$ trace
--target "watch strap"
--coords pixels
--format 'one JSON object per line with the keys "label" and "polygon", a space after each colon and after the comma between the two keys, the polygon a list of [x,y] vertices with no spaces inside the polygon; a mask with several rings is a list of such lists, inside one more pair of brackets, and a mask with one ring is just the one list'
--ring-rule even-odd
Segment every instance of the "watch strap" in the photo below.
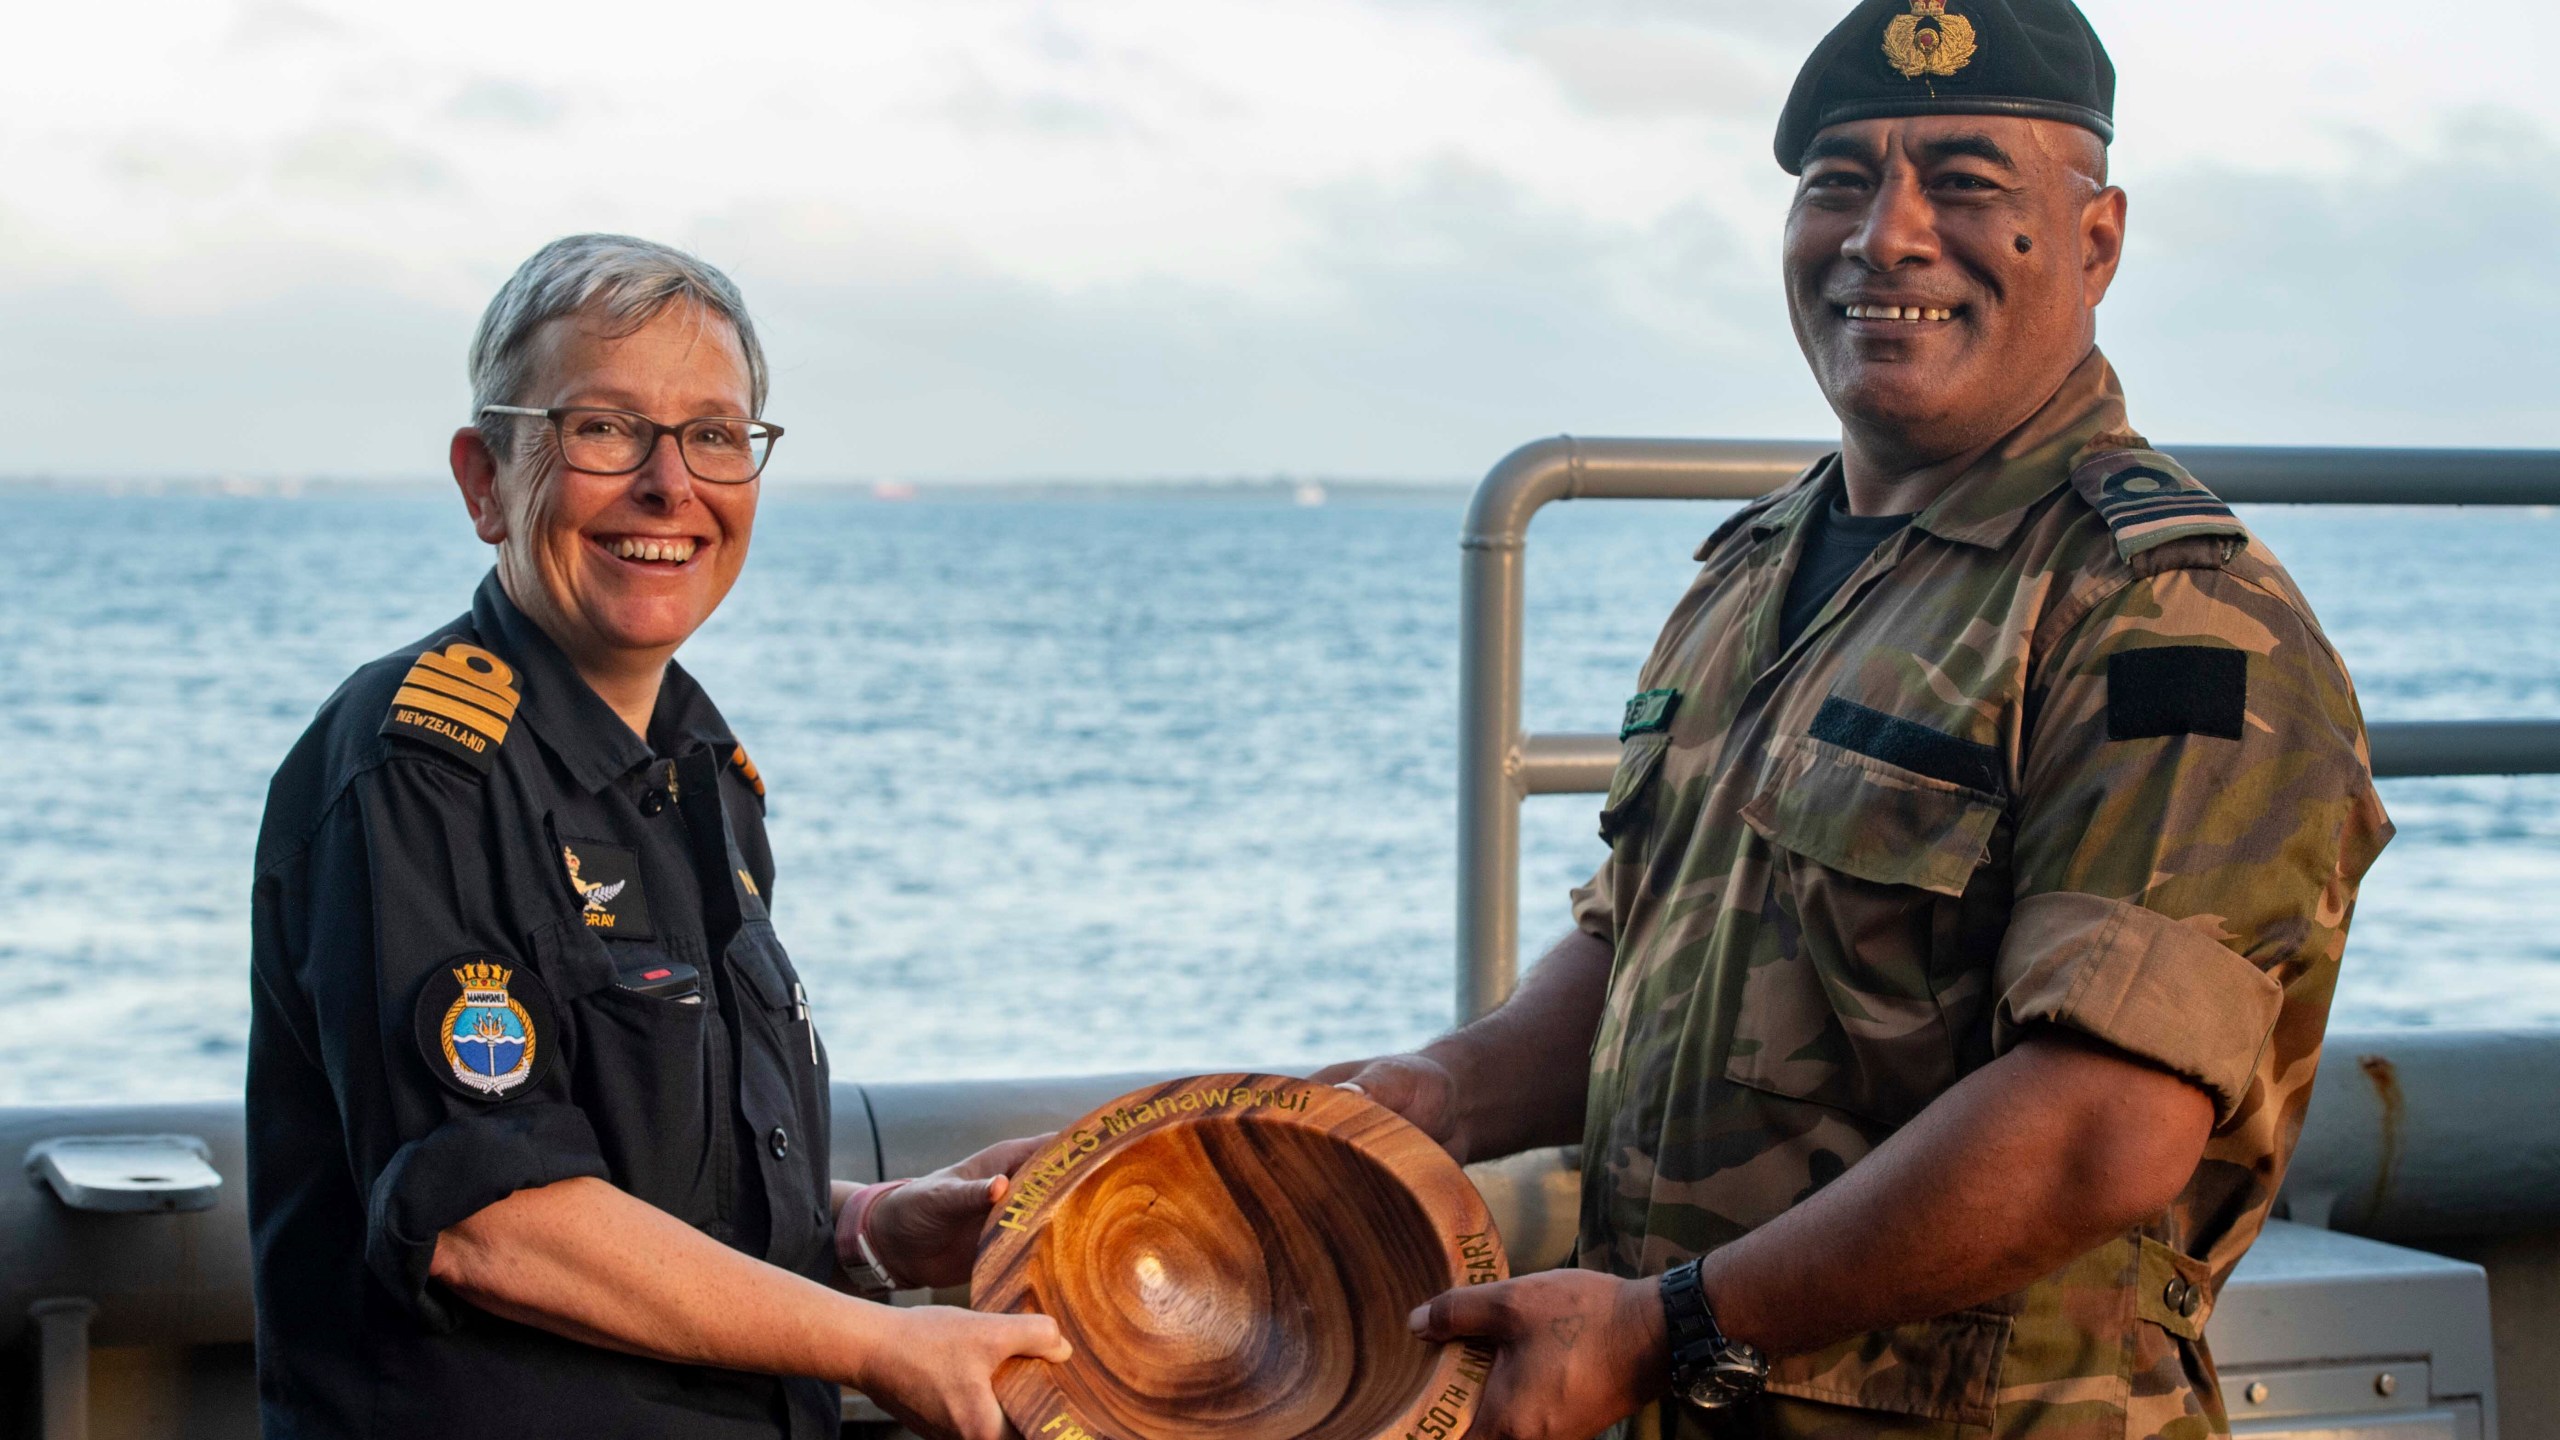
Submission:
{"label": "watch strap", "polygon": [[849,1226],[855,1243],[853,1256],[839,1255],[841,1268],[861,1289],[885,1296],[901,1288],[900,1282],[880,1259],[869,1232],[869,1223],[873,1209],[879,1201],[910,1182],[902,1179],[864,1185],[847,1198],[839,1229]]}
{"label": "watch strap", "polygon": [[1749,1401],[1760,1393],[1768,1370],[1766,1358],[1753,1346],[1732,1340],[1720,1328],[1703,1288],[1699,1262],[1692,1260],[1663,1273],[1661,1285],[1670,1355],[1669,1379],[1673,1397],[1691,1405],[1714,1409]]}
{"label": "watch strap", "polygon": [[1674,1375],[1722,1350],[1727,1342],[1706,1299],[1699,1276],[1700,1262],[1693,1260],[1671,1268],[1662,1275],[1661,1287]]}

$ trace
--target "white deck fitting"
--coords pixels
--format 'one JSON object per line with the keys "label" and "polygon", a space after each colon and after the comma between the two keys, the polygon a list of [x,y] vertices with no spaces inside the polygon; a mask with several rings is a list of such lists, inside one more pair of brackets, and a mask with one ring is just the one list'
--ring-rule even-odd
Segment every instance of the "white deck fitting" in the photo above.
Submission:
{"label": "white deck fitting", "polygon": [[49,1187],[70,1209],[99,1213],[187,1212],[213,1208],[223,1179],[211,1164],[210,1145],[194,1135],[69,1135],[39,1143],[28,1152],[25,1165],[31,1177]]}

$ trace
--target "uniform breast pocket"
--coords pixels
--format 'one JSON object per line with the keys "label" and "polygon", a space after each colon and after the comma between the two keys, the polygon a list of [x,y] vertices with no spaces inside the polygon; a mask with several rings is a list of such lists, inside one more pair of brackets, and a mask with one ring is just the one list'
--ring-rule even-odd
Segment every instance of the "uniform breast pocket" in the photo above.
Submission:
{"label": "uniform breast pocket", "polygon": [[825,1106],[825,1062],[803,984],[769,922],[752,919],[740,927],[729,951],[736,969],[759,1004],[770,1056],[778,1062],[776,1068],[788,1077],[796,1106],[814,1115]]}
{"label": "uniform breast pocket", "polygon": [[715,1014],[697,987],[687,989],[682,977],[697,968],[654,943],[600,940],[582,928],[562,928],[555,943],[574,953],[575,968],[592,979],[574,1002],[580,1037],[575,1063],[574,1095],[589,1117],[614,1182],[634,1195],[693,1224],[715,1219],[720,1199],[708,1149],[709,1119],[719,1112],[719,1072],[712,1055]]}
{"label": "uniform breast pocket", "polygon": [[1899,1126],[1960,1077],[1965,1063],[1962,1039],[1987,987],[1988,956],[1952,956],[1964,894],[1991,851],[2004,808],[1999,794],[1849,748],[1862,737],[1836,728],[1781,741],[1768,779],[1741,815],[1773,848],[1770,882],[1777,923],[1744,980],[1726,1074],[1734,1082]]}
{"label": "uniform breast pocket", "polygon": [[832,1262],[828,1199],[831,1108],[826,1069],[801,982],[768,921],[750,920],[741,926],[727,951],[735,972],[745,983],[738,987],[741,1003],[755,1013],[742,1019],[741,1109],[766,1147],[778,1187],[770,1197],[773,1228],[769,1261],[821,1277]]}

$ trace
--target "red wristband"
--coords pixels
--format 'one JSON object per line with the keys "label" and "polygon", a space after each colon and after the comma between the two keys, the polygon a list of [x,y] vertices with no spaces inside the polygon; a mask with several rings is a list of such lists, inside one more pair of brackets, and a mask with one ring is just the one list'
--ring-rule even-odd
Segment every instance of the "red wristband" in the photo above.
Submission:
{"label": "red wristband", "polygon": [[840,1221],[840,1226],[849,1223],[860,1259],[884,1288],[894,1291],[907,1288],[885,1266],[871,1240],[868,1227],[871,1210],[878,1200],[910,1182],[906,1178],[864,1185],[847,1197],[844,1208],[850,1213]]}

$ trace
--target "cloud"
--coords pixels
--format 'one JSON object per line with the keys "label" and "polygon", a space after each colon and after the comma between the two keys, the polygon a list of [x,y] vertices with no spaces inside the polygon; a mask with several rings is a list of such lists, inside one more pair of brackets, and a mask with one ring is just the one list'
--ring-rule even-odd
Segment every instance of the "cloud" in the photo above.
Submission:
{"label": "cloud", "polygon": [[148,312],[95,284],[64,284],[0,294],[0,390],[12,395],[12,414],[44,421],[19,427],[0,466],[9,473],[197,476],[231,471],[293,475],[439,474],[445,438],[468,407],[462,360],[471,316],[409,302],[376,286],[316,280],[272,298],[199,313]]}
{"label": "cloud", "polygon": [[559,122],[569,108],[566,98],[556,91],[505,78],[484,76],[467,81],[444,105],[442,113],[452,120],[527,131],[547,129]]}
{"label": "cloud", "polygon": [[[793,474],[1473,473],[1521,438],[1553,430],[1805,435],[1829,427],[1787,333],[1774,259],[1787,186],[1766,155],[1767,125],[1795,59],[1837,16],[1838,0],[1311,0],[1286,15],[1233,0],[1135,0],[1125,6],[817,7],[776,14],[769,69],[712,105],[659,103],[685,69],[640,13],[557,70],[503,74],[482,38],[507,6],[475,0],[391,36],[352,0],[197,13],[173,7],[104,82],[39,71],[0,98],[0,133],[24,137],[0,181],[0,367],[63,422],[0,447],[0,468],[433,472],[458,405],[460,349],[487,293],[533,247],[567,230],[621,229],[687,244],[740,276],[767,325]],[[2515,114],[2443,119],[2411,86],[2464,82],[2504,53],[2500,5],[2431,21],[2426,46],[2390,60],[2409,83],[2358,89],[2380,64],[2346,39],[2387,11],[2357,0],[2317,31],[2192,0],[2090,0],[2127,68],[2128,137],[2116,159],[2135,196],[2134,251],[2102,326],[2153,434],[2212,438],[2551,443],[2538,377],[2559,303],[2534,256],[2555,215],[2555,102],[2508,85]],[[82,54],[119,39],[91,6],[38,15],[38,48]],[[586,32],[539,7],[520,16],[524,43],[557,51]],[[270,48],[201,64],[236,29]]]}
{"label": "cloud", "polygon": [[1699,115],[1722,120],[1755,120],[1775,114],[1789,81],[1789,71],[1770,53],[1733,35],[1703,26],[1655,24],[1609,26],[1577,23],[1536,28],[1516,35],[1511,43],[1540,63],[1574,102],[1597,114],[1648,117]]}
{"label": "cloud", "polygon": [[450,188],[455,179],[443,160],[430,151],[369,127],[337,127],[310,132],[288,141],[275,159],[275,179],[287,190],[339,197],[430,194]]}
{"label": "cloud", "polygon": [[1726,37],[1775,48],[1779,53],[1799,58],[1847,12],[1847,0],[1387,0],[1396,7],[1457,13],[1483,23],[1529,29],[1566,25],[1660,31],[1676,27],[1707,38]]}
{"label": "cloud", "polygon": [[[1098,476],[1301,473],[1464,478],[1522,441],[1548,432],[1821,435],[1830,422],[1792,346],[1774,269],[1775,216],[1691,203],[1647,223],[1602,222],[1469,160],[1449,158],[1307,188],[1294,198],[1290,281],[1245,286],[1154,275],[1103,284],[1049,284],[852,207],[737,208],[680,237],[739,276],[777,366],[774,416],[793,429],[776,480],[847,475]],[[2324,180],[2219,167],[2136,180],[2132,251],[2101,325],[2146,430],[2172,440],[2551,445],[2542,380],[2560,295],[2536,248],[2560,223],[2560,147],[2534,125],[2484,113],[2400,149],[2377,148],[2362,179]],[[7,470],[433,474],[462,405],[461,355],[481,294],[405,299],[364,252],[246,249],[194,258],[206,278],[181,287],[258,295],[221,308],[144,311],[105,286],[59,286],[0,296],[0,384],[53,422],[13,438]]]}
{"label": "cloud", "polygon": [[1140,133],[1142,128],[1128,110],[1108,103],[1051,89],[1029,91],[999,86],[984,75],[972,72],[931,113],[969,135],[985,135],[1010,131],[1054,139],[1098,139]]}
{"label": "cloud", "polygon": [[[1759,284],[1749,245],[1703,211],[1683,211],[1647,228],[1597,224],[1481,168],[1451,159],[1387,177],[1316,188],[1298,201],[1309,236],[1299,281],[1280,294],[1165,277],[1075,288],[1033,283],[965,254],[864,235],[862,216],[739,214],[691,239],[744,284],[777,367],[773,415],[793,431],[777,480],[844,475],[1087,476],[1308,473],[1461,478],[1545,432],[1798,430],[1821,413],[1787,346],[1774,284]],[[0,292],[0,385],[57,423],[16,437],[0,467],[13,471],[433,475],[464,402],[460,367],[474,309],[401,296],[360,252],[332,250],[221,261],[184,289],[263,294],[212,310],[152,311],[99,284]]]}
{"label": "cloud", "polygon": [[2547,129],[2513,114],[2481,110],[2399,143],[2368,136],[2359,143],[2366,162],[2349,177],[2329,178],[2227,165],[2183,171],[2134,188],[2126,274],[2102,313],[2102,327],[2134,390],[2138,415],[2154,434],[2246,441],[2549,446],[2559,441],[2546,392],[2553,330],[2560,329],[2560,279],[2548,264],[2548,237],[2560,229],[2560,149]]}
{"label": "cloud", "polygon": [[107,146],[103,167],[116,179],[132,186],[192,200],[208,199],[229,192],[247,178],[247,168],[235,152],[182,134],[156,131],[132,134]]}
{"label": "cloud", "polygon": [[241,6],[227,35],[231,45],[246,50],[266,49],[298,43],[343,41],[356,37],[357,28],[322,10],[290,0],[258,0]]}
{"label": "cloud", "polygon": [[[961,247],[846,208],[738,209],[683,237],[739,275],[777,363],[775,416],[793,429],[777,480],[828,475],[1108,476],[1274,472],[1464,477],[1540,433],[1823,434],[1829,423],[1790,341],[1773,265],[1775,217],[1686,204],[1646,224],[1601,222],[1468,160],[1446,157],[1398,172],[1309,187],[1294,199],[1293,280],[1264,288],[1157,276],[1082,286],[1035,282]],[[2552,444],[2542,380],[2560,298],[2538,242],[2560,226],[2560,145],[2516,117],[2482,113],[2398,149],[2377,143],[2362,177],[2335,181],[2217,166],[2137,180],[2130,259],[2101,324],[2146,430],[2171,439],[2361,443]],[[259,297],[214,309],[144,311],[102,285],[55,287],[0,297],[0,384],[54,422],[14,438],[6,469],[432,474],[461,404],[460,357],[477,304],[403,299],[365,253],[248,249],[192,257],[204,289]]]}
{"label": "cloud", "polygon": [[1568,428],[1588,433],[1800,430],[1821,414],[1788,340],[1774,281],[1760,281],[1751,247],[1703,211],[1686,210],[1643,228],[1596,225],[1479,168],[1448,160],[1399,177],[1319,188],[1300,201],[1309,232],[1300,284],[1283,297],[1163,278],[1073,289],[1031,285],[966,261],[874,280],[850,270],[822,280],[807,266],[738,268],[778,362],[774,413],[793,428],[798,473],[1026,475],[1305,473],[1459,477],[1478,472],[1522,440]]}

